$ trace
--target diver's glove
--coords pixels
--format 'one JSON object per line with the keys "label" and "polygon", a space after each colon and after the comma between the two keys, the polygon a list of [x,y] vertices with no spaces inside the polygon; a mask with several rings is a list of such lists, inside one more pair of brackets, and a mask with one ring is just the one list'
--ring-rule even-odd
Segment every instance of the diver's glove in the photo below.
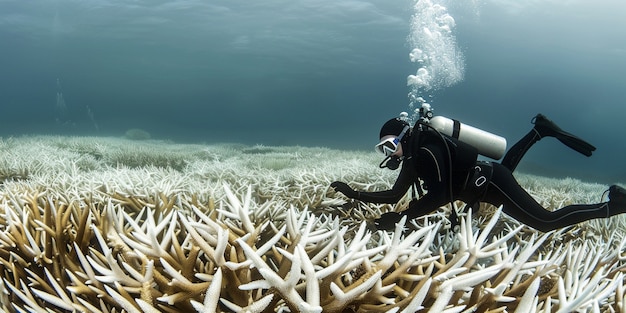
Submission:
{"label": "diver's glove", "polygon": [[382,215],[382,216],[374,221],[374,223],[375,227],[379,230],[387,230],[385,231],[394,230],[395,228],[395,224],[399,222],[402,218],[403,216],[401,213],[397,212],[388,212],[383,214]]}
{"label": "diver's glove", "polygon": [[334,181],[336,182],[331,183],[330,187],[334,188],[336,192],[340,192],[343,194],[347,197],[353,199],[358,199],[359,197],[359,192],[354,190],[350,186],[343,182],[339,181]]}

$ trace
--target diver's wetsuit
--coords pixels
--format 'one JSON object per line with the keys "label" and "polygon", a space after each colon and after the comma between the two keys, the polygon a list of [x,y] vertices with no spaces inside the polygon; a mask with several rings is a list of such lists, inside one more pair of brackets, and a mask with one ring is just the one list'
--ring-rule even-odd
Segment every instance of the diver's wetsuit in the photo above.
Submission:
{"label": "diver's wetsuit", "polygon": [[[383,203],[397,203],[413,184],[419,185],[419,178],[422,178],[427,193],[419,199],[412,201],[409,207],[401,214],[406,214],[410,219],[425,215],[450,202],[452,198],[463,201],[471,205],[480,202],[485,202],[498,206],[502,205],[505,213],[523,223],[538,230],[545,232],[595,218],[605,218],[621,212],[610,212],[608,203],[581,205],[572,205],[553,211],[546,210],[529,195],[517,182],[512,174],[519,161],[531,145],[540,139],[535,128],[507,152],[502,164],[494,162],[477,162],[477,152],[474,147],[449,137],[441,135],[431,130],[415,132],[403,141],[404,159],[398,179],[390,190],[375,192],[359,192],[358,199],[366,202]],[[444,139],[448,146],[443,144]]]}

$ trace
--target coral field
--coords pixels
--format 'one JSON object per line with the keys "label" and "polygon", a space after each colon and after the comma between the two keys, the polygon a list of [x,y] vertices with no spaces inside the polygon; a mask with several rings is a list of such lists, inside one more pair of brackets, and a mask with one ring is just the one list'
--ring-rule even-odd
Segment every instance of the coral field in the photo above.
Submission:
{"label": "coral field", "polygon": [[[186,145],[152,140],[139,141],[111,138],[46,136],[0,139],[0,309],[6,312],[540,312],[626,312],[624,301],[624,218],[620,216],[609,219],[591,221],[554,232],[541,233],[507,218],[498,208],[487,206],[463,214],[460,228],[453,230],[449,228],[448,207],[413,221],[402,220],[392,232],[376,231],[371,225],[372,219],[387,211],[404,209],[410,199],[404,199],[395,206],[352,202],[327,187],[333,180],[343,180],[360,189],[379,190],[391,187],[397,173],[377,168],[379,157],[372,152],[344,151],[321,148],[248,146],[237,144]],[[569,179],[554,179],[518,174],[519,183],[543,204],[554,209],[570,203],[598,202],[606,186]]]}

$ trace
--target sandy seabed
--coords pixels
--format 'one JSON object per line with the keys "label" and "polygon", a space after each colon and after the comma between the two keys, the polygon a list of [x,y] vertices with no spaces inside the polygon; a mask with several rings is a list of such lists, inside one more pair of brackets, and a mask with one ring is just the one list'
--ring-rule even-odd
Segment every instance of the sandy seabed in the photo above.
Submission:
{"label": "sandy seabed", "polygon": [[[369,222],[384,212],[405,209],[410,199],[404,198],[396,206],[367,204],[349,200],[327,188],[332,181],[341,180],[360,190],[383,190],[391,187],[398,173],[377,168],[381,158],[373,152],[332,150],[325,148],[250,146],[238,144],[189,145],[158,141],[134,141],[116,138],[39,136],[0,139],[0,272],[0,309],[9,312],[417,312],[624,312],[624,217],[591,221],[544,235],[502,215],[497,207],[484,206],[463,216],[460,230],[449,230],[448,206],[415,221],[403,221],[391,232],[376,231]],[[566,179],[551,179],[517,173],[518,180],[542,205],[554,209],[573,203],[596,203],[607,186]]]}

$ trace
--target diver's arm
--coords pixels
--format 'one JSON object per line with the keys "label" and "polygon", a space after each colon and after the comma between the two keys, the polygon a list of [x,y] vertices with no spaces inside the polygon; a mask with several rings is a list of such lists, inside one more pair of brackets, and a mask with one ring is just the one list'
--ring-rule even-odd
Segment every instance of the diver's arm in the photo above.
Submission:
{"label": "diver's arm", "polygon": [[415,171],[413,165],[405,160],[402,166],[402,168],[398,177],[392,188],[393,189],[383,191],[373,192],[366,192],[354,190],[350,186],[343,182],[336,181],[331,184],[331,187],[337,191],[342,193],[349,198],[360,200],[365,202],[378,203],[388,203],[392,204],[398,202],[404,195],[415,179]]}
{"label": "diver's arm", "polygon": [[411,166],[406,166],[403,164],[402,168],[398,177],[392,188],[393,189],[383,191],[373,192],[358,192],[358,196],[356,199],[366,202],[375,203],[387,203],[392,204],[396,203],[404,196],[411,185],[412,185],[415,178],[412,174]]}
{"label": "diver's arm", "polygon": [[393,230],[396,223],[400,221],[403,216],[407,216],[407,219],[414,219],[432,212],[449,202],[448,184],[449,180],[448,175],[449,172],[445,169],[445,163],[441,161],[441,154],[436,151],[436,147],[432,148],[421,148],[421,154],[419,162],[420,170],[420,175],[428,189],[427,193],[419,199],[412,200],[407,209],[400,212],[389,212],[385,213],[379,218],[375,220],[374,224],[378,230]]}
{"label": "diver's arm", "polygon": [[406,215],[408,219],[414,219],[423,216],[432,212],[445,205],[450,202],[449,198],[445,196],[445,191],[441,192],[437,192],[429,191],[428,193],[419,199],[411,201],[411,202],[408,208],[399,214]]}
{"label": "diver's arm", "polygon": [[411,202],[408,208],[400,213],[407,216],[410,220],[425,215],[434,211],[440,207],[450,202],[449,169],[446,165],[447,160],[443,159],[448,154],[443,152],[440,146],[428,146],[420,148],[420,160],[421,176],[425,183],[428,189],[426,194],[420,198]]}

